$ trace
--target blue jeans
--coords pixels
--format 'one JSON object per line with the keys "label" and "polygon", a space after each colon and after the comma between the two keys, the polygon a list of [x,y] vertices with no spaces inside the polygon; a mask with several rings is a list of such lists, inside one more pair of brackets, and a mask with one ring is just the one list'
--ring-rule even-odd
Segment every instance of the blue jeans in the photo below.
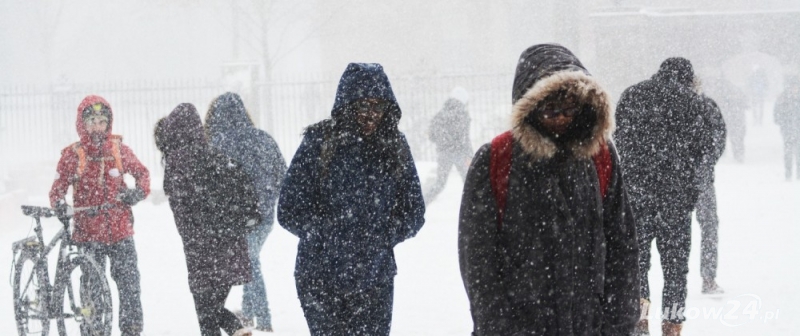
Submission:
{"label": "blue jeans", "polygon": [[255,318],[258,326],[271,327],[271,315],[268,303],[266,289],[263,277],[259,255],[267,237],[273,228],[273,216],[267,216],[263,223],[247,236],[248,247],[248,251],[251,263],[253,280],[243,286],[243,300],[242,307],[244,316],[251,319]]}

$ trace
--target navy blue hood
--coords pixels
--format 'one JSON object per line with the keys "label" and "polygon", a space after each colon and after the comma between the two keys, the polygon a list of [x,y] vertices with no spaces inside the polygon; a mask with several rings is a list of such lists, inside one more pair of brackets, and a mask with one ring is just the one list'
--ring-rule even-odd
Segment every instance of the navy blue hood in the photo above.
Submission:
{"label": "navy blue hood", "polygon": [[347,119],[347,108],[349,104],[360,99],[371,98],[379,99],[390,102],[393,106],[389,111],[389,117],[385,120],[396,126],[401,117],[401,112],[388,78],[380,64],[374,63],[350,63],[347,67],[340,79],[331,116],[335,120]]}

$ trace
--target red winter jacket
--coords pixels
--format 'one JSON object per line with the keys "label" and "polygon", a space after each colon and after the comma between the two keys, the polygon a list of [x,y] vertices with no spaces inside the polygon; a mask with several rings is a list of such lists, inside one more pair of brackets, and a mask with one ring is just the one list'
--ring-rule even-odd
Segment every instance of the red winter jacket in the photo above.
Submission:
{"label": "red winter jacket", "polygon": [[[64,199],[69,187],[73,187],[73,207],[89,207],[98,206],[108,203],[114,206],[104,211],[92,217],[83,212],[77,212],[74,218],[75,228],[72,239],[77,242],[97,242],[111,244],[134,235],[131,207],[117,200],[118,194],[127,188],[123,180],[123,174],[131,174],[136,179],[136,187],[144,191],[145,195],[149,195],[149,173],[146,167],[139,161],[130,148],[121,143],[122,137],[111,134],[113,122],[113,111],[110,118],[107,131],[107,140],[99,144],[93,144],[89,134],[83,129],[82,112],[86,107],[99,103],[103,104],[111,111],[110,105],[102,97],[90,95],[83,100],[78,108],[76,126],[80,141],[63,149],[61,158],[58,164],[56,178],[49,193],[51,206]],[[85,155],[85,166],[79,170],[80,160],[76,147],[81,147]],[[119,147],[119,164],[114,154],[114,148]],[[118,165],[122,167],[122,171],[118,170]]]}

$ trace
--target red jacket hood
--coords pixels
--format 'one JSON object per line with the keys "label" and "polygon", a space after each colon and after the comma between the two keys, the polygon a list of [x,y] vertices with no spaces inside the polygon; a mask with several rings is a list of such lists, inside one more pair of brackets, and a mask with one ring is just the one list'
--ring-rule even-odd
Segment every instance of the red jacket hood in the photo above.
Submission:
{"label": "red jacket hood", "polygon": [[85,144],[90,144],[91,142],[89,134],[85,131],[82,115],[83,110],[90,106],[98,103],[102,104],[108,108],[110,115],[108,126],[106,133],[110,136],[112,131],[113,119],[113,111],[109,103],[103,98],[99,96],[95,95],[89,95],[83,99],[79,106],[77,110],[76,123],[76,129],[80,138],[81,143]]}

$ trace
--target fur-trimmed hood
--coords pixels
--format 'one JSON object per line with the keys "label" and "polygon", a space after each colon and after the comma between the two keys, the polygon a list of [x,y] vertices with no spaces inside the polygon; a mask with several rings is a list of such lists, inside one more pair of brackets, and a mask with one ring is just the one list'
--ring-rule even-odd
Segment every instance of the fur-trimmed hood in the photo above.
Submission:
{"label": "fur-trimmed hood", "polygon": [[535,160],[552,158],[561,146],[550,136],[541,132],[527,118],[533,113],[536,107],[550,95],[560,91],[575,97],[584,107],[579,114],[592,113],[588,116],[590,130],[583,130],[585,134],[565,141],[562,146],[571,151],[574,156],[581,158],[590,158],[599,151],[600,145],[610,138],[614,126],[611,102],[609,95],[569,50],[559,45],[547,44],[531,46],[521,56],[516,71],[513,91],[512,124],[512,134],[523,150]]}

